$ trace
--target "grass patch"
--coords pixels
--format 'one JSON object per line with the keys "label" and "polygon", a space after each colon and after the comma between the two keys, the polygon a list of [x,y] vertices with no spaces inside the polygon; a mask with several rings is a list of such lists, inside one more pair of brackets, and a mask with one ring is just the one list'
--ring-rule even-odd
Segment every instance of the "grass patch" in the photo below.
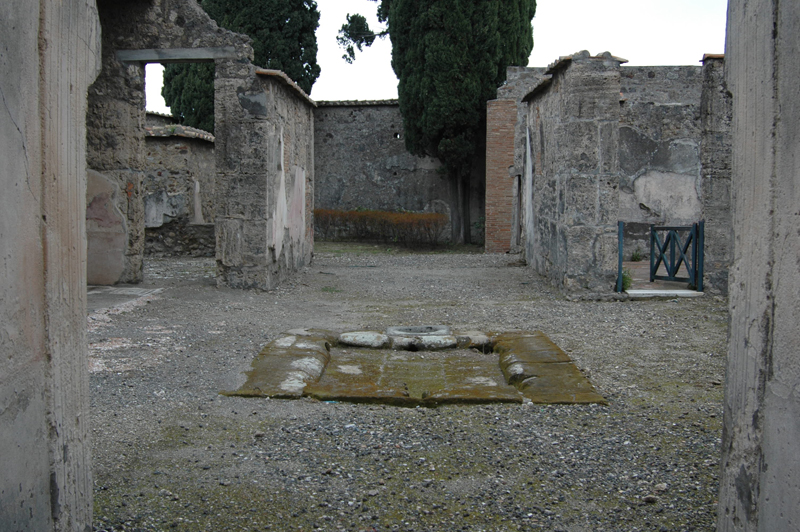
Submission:
{"label": "grass patch", "polygon": [[322,292],[329,293],[338,293],[342,292],[342,289],[336,287],[330,286],[325,286],[321,288]]}

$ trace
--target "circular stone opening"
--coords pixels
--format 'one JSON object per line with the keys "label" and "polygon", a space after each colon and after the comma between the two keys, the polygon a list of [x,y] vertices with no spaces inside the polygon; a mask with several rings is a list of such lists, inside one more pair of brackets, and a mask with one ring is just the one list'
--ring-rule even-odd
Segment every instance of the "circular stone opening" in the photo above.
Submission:
{"label": "circular stone opening", "polygon": [[391,336],[409,336],[413,337],[420,336],[451,336],[451,330],[448,326],[440,325],[434,326],[407,326],[389,327],[386,331],[386,335]]}

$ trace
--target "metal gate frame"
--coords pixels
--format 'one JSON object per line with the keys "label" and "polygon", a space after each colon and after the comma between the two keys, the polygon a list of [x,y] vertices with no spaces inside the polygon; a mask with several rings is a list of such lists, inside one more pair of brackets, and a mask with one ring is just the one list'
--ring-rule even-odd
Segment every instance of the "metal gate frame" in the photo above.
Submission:
{"label": "metal gate frame", "polygon": [[[666,226],[658,227],[650,224],[650,282],[661,280],[687,282],[690,288],[702,292],[703,288],[704,253],[704,219],[689,226]],[[623,276],[623,236],[624,222],[618,221],[618,265],[617,292],[622,292]],[[688,277],[678,277],[677,274],[683,264],[688,272]],[[660,275],[656,274],[662,263],[668,275]],[[684,241],[681,240],[681,233],[687,233]],[[663,240],[660,234],[666,232]]]}

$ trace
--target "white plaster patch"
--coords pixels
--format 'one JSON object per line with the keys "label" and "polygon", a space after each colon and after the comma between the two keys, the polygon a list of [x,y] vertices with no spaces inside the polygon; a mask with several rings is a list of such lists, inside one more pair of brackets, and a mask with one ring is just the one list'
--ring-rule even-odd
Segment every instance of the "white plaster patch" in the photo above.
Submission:
{"label": "white plaster patch", "polygon": [[288,336],[275,340],[273,345],[276,347],[287,348],[293,345],[296,340],[296,336]]}
{"label": "white plaster patch", "polygon": [[299,244],[304,236],[305,232],[306,180],[305,169],[296,166],[294,169],[294,182],[288,209],[287,225],[289,229],[291,241],[295,244]]}
{"label": "white plaster patch", "polygon": [[321,346],[309,342],[301,341],[294,346],[300,349],[318,352],[326,352]]}
{"label": "white plaster patch", "polygon": [[304,389],[306,385],[304,379],[305,375],[300,372],[290,372],[285,380],[279,386],[281,390],[291,393],[301,393]]}
{"label": "white plaster patch", "polygon": [[498,386],[497,382],[491,378],[487,377],[471,377],[466,379],[466,383],[477,385],[490,386],[494,387]]}
{"label": "white plaster patch", "polygon": [[280,257],[282,249],[284,231],[287,226],[288,207],[286,197],[286,183],[284,167],[283,163],[284,159],[284,151],[283,128],[281,127],[280,132],[277,167],[279,184],[276,199],[275,211],[273,212],[272,245],[275,251],[275,257],[276,261]]}
{"label": "white plaster patch", "polygon": [[519,363],[514,363],[507,366],[506,370],[509,374],[514,375],[524,374],[524,369],[522,365]]}
{"label": "white plaster patch", "polygon": [[305,372],[310,376],[317,376],[321,374],[325,366],[317,359],[313,357],[308,357],[295,360],[291,363],[291,367]]}
{"label": "white plaster patch", "polygon": [[354,365],[338,365],[336,369],[342,373],[354,375],[359,375],[363,373],[360,366]]}

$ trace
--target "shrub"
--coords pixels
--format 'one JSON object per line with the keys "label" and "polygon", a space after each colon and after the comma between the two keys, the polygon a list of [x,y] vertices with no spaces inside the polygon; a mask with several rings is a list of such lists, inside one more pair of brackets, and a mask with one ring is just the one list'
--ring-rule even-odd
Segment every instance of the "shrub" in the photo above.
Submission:
{"label": "shrub", "polygon": [[444,214],[436,213],[394,212],[367,210],[342,211],[326,209],[314,209],[315,232],[321,240],[342,240],[369,241],[400,244],[408,247],[437,246],[448,220]]}

